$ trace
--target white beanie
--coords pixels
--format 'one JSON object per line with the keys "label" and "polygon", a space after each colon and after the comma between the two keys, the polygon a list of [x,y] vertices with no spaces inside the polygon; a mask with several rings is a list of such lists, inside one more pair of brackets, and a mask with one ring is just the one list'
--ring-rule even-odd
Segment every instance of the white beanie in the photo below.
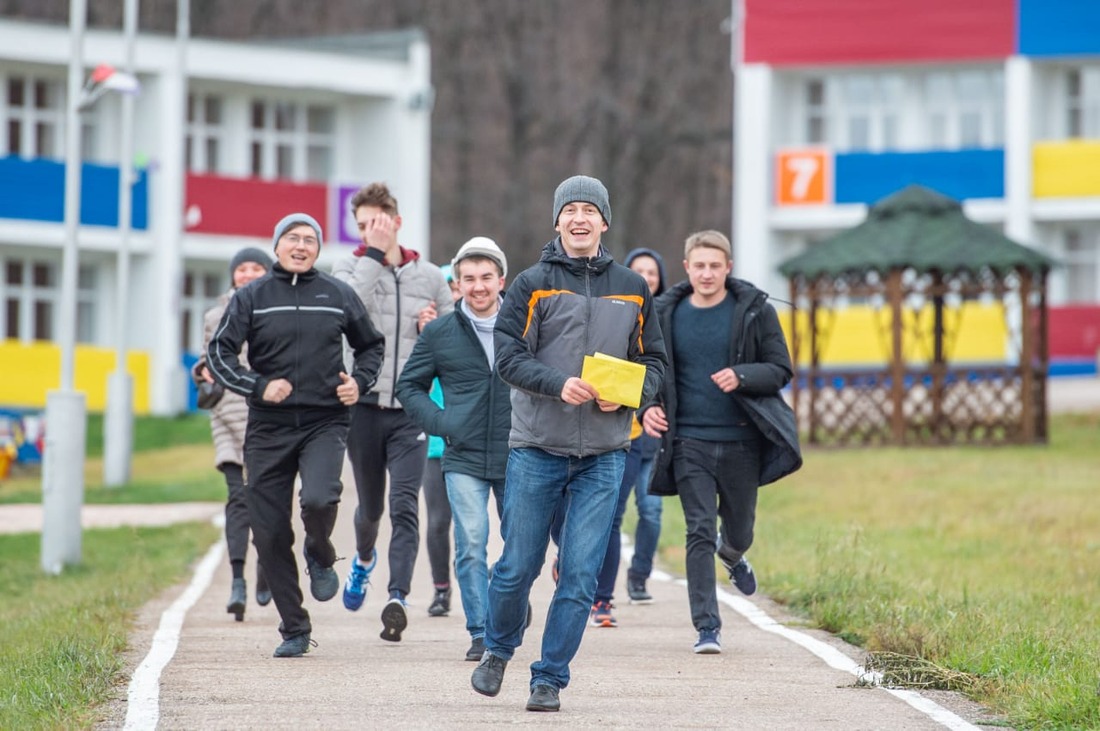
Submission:
{"label": "white beanie", "polygon": [[457,265],[461,260],[474,256],[483,256],[495,261],[500,267],[503,276],[507,276],[507,260],[505,254],[492,239],[482,236],[478,236],[470,239],[462,245],[452,260],[451,265],[453,270],[457,273]]}

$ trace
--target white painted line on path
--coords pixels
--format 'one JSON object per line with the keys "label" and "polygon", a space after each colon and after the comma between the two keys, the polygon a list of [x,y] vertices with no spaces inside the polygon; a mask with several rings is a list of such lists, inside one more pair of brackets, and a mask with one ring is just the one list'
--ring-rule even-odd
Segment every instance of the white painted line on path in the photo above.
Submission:
{"label": "white painted line on path", "polygon": [[[854,675],[859,681],[876,687],[896,697],[952,731],[980,731],[979,727],[975,726],[956,714],[914,691],[883,687],[881,673],[869,671],[843,653],[828,644],[809,635],[781,624],[752,602],[717,587],[718,600],[730,607],[760,629],[780,636],[802,647],[818,657],[831,667]],[[686,579],[677,579],[662,571],[654,570],[650,578],[661,581],[670,582],[687,587]],[[622,533],[623,545],[621,553],[622,561],[629,561],[633,554],[633,548],[627,535]]]}
{"label": "white painted line on path", "polygon": [[160,624],[153,638],[150,650],[135,672],[128,687],[127,713],[124,727],[127,731],[155,729],[159,720],[159,686],[161,672],[174,655],[178,645],[182,625],[187,612],[207,589],[226,549],[224,540],[218,540],[207,552],[197,567],[190,583],[181,596],[162,614]]}

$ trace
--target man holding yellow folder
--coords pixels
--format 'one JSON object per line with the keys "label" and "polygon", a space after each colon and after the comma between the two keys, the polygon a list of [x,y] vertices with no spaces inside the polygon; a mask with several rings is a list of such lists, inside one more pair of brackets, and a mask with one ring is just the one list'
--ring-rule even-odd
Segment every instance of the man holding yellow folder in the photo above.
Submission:
{"label": "man holding yellow folder", "polygon": [[[657,396],[667,359],[648,287],[641,277],[613,260],[600,242],[611,221],[611,210],[606,188],[595,178],[576,175],[559,184],[554,197],[554,226],[560,235],[543,247],[540,261],[520,274],[510,287],[498,315],[495,333],[496,367],[501,378],[512,387],[512,415],[502,528],[504,547],[490,582],[484,654],[470,681],[477,692],[490,696],[498,695],[506,666],[522,640],[530,588],[545,560],[551,520],[557,510],[565,510],[559,561],[559,579],[543,632],[541,657],[531,665],[530,697],[526,707],[531,711],[559,711],[559,691],[569,683],[569,663],[580,646],[609,537],[630,437],[633,410],[609,398],[647,401]],[[581,376],[585,357],[600,353],[645,368],[637,394],[606,394]]]}

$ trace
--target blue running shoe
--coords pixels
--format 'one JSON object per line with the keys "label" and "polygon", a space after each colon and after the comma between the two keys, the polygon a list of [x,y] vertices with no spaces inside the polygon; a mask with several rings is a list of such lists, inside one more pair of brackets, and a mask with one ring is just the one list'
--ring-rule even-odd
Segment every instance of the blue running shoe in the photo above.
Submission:
{"label": "blue running shoe", "polygon": [[370,575],[377,563],[376,551],[372,550],[371,562],[365,566],[360,562],[357,554],[353,556],[351,569],[343,590],[343,601],[345,608],[351,611],[358,611],[364,603],[366,598],[366,587],[370,582]]}
{"label": "blue running shoe", "polygon": [[408,621],[407,616],[407,604],[400,592],[393,592],[390,599],[384,607],[381,616],[384,628],[380,635],[381,639],[393,642],[400,642],[402,633],[406,629]]}
{"label": "blue running shoe", "polygon": [[694,653],[699,654],[721,654],[720,632],[716,629],[703,629],[698,631],[698,639],[694,646]]}

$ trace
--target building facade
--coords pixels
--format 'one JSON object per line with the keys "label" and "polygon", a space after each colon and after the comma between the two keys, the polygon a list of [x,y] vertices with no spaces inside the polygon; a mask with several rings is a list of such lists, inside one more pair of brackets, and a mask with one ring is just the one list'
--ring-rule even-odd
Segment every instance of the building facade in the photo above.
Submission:
{"label": "building facade", "polygon": [[[188,407],[191,398],[187,370],[201,348],[203,312],[229,287],[227,262],[244,245],[270,249],[273,224],[287,212],[305,210],[325,225],[326,240],[319,266],[324,269],[359,242],[347,200],[362,183],[385,180],[402,204],[403,241],[429,256],[430,58],[427,40],[418,30],[290,42],[229,42],[192,38],[182,51],[172,37],[140,35],[135,46],[135,70],[141,85],[135,112],[128,313],[117,312],[120,284],[117,278],[121,100],[108,92],[81,114],[82,168],[77,319],[76,388],[86,393],[90,411],[104,408],[107,375],[114,369],[116,318],[126,317],[128,367],[134,379],[136,411],[170,415]],[[0,20],[0,327],[0,406],[33,409],[43,407],[47,391],[60,385],[60,350],[56,345],[62,257],[69,34],[67,27]],[[83,56],[88,69],[102,63],[121,66],[125,51],[120,31],[90,30],[85,37]]]}
{"label": "building facade", "polygon": [[1050,280],[1052,373],[1095,373],[1100,343],[1100,74],[1100,4],[1089,0],[985,0],[979,3],[840,0],[742,0],[733,61],[735,79],[734,208],[735,269],[739,275],[761,283],[781,297],[788,289],[775,266],[832,234],[862,221],[868,205],[911,183],[920,183],[963,201],[967,215],[1059,260]]}

